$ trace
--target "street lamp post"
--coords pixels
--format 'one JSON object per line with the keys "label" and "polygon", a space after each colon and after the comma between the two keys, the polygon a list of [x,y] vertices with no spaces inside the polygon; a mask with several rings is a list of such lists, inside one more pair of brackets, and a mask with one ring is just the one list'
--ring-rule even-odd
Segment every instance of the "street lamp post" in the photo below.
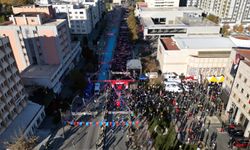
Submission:
{"label": "street lamp post", "polygon": [[60,114],[61,122],[63,126],[63,138],[65,138],[65,133],[64,126],[62,118],[62,114],[61,107],[59,110]]}

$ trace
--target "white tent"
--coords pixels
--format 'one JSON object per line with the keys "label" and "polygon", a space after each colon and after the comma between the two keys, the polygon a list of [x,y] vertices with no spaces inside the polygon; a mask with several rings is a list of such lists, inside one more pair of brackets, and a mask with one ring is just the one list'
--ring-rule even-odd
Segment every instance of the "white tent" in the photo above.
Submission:
{"label": "white tent", "polygon": [[141,62],[139,59],[130,59],[132,60],[128,60],[126,65],[127,69],[127,70],[134,69],[140,69],[141,71],[142,67]]}

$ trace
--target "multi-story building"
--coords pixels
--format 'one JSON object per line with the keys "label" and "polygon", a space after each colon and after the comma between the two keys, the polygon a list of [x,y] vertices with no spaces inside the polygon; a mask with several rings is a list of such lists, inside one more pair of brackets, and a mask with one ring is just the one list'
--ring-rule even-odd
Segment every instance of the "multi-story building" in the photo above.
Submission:
{"label": "multi-story building", "polygon": [[250,22],[250,1],[248,0],[198,0],[197,7],[203,9],[206,13],[210,13],[220,17],[221,21],[221,23],[226,24],[224,23],[231,24],[249,24]]}
{"label": "multi-story building", "polygon": [[[81,50],[79,42],[77,43],[72,43],[70,38],[70,34],[67,22],[67,20],[63,19],[53,19],[53,11],[46,11],[49,10],[53,10],[51,6],[44,6],[38,7],[34,5],[29,6],[13,7],[13,13],[15,14],[10,16],[10,21],[2,24],[0,28],[0,35],[9,37],[10,41],[17,64],[19,71],[22,72],[25,70],[25,74],[21,76],[25,79],[27,78],[35,84],[46,86],[44,85],[47,83],[47,87],[54,89],[55,92],[59,92],[61,85],[60,81],[62,78],[61,74],[64,74],[70,70],[74,65],[72,64],[76,58],[79,60]],[[53,80],[46,82],[41,82],[45,78],[52,77],[51,72],[46,74],[40,74],[39,78],[31,75],[34,68],[41,71],[44,65],[46,69],[48,66],[53,67],[55,72],[60,72],[53,76]],[[26,84],[28,82],[23,82]]]}
{"label": "multi-story building", "polygon": [[180,0],[145,0],[145,4],[146,2],[149,8],[164,8],[175,7],[179,7],[179,4]]}
{"label": "multi-story building", "polygon": [[66,13],[69,22],[69,26],[71,30],[71,34],[90,34],[93,29],[94,29],[96,24],[99,20],[99,14],[95,12],[94,14],[94,10],[95,11],[94,7],[88,5],[76,4],[78,5],[74,4],[57,3],[52,5],[55,10],[58,14],[62,13]]}
{"label": "multi-story building", "polygon": [[204,35],[215,35],[220,36],[220,26],[202,17],[202,10],[193,7],[165,8],[153,8],[155,9],[143,7],[139,9],[138,8],[137,15],[139,16],[140,20],[143,30],[144,39],[149,39],[168,36],[173,36],[180,35],[184,36],[191,35],[197,36]]}
{"label": "multi-story building", "polygon": [[198,1],[200,0],[187,0],[186,2],[186,6],[189,7],[197,7],[198,5]]}
{"label": "multi-story building", "polygon": [[91,33],[93,29],[95,29],[96,25],[101,19],[105,10],[103,1],[101,0],[71,0],[55,1],[41,0],[36,3],[42,6],[45,5],[52,5],[52,6],[55,10],[58,18],[62,14],[67,14],[67,19],[71,30],[71,34],[76,35],[87,35]]}
{"label": "multi-story building", "polygon": [[250,133],[250,106],[249,108],[250,100],[250,82],[249,78],[250,70],[250,49],[235,48],[231,53],[225,73],[225,80],[223,84],[224,91],[228,92],[228,96],[229,96],[227,105],[226,110],[226,114],[228,118],[228,121],[231,121],[241,125],[245,131],[244,134],[245,137],[249,137]]}
{"label": "multi-story building", "polygon": [[11,138],[17,135],[21,132],[25,135],[29,135],[35,133],[35,128],[39,126],[45,116],[44,107],[34,103],[27,101],[26,93],[22,84],[21,80],[12,51],[8,38],[0,36],[0,95],[0,150],[6,141],[11,140]]}
{"label": "multi-story building", "polygon": [[204,80],[207,76],[215,75],[219,75],[223,74],[230,55],[231,49],[235,46],[233,42],[228,38],[219,37],[203,36],[198,36],[194,37],[175,37],[159,38],[158,45],[157,56],[160,66],[162,73],[169,72],[175,72],[179,74],[183,73],[183,74],[188,76],[192,76],[196,78],[201,75]]}

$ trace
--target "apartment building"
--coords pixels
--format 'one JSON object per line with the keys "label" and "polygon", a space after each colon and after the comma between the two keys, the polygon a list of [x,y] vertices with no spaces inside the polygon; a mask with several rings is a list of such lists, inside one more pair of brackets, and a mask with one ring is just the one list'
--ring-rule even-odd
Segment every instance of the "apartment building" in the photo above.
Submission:
{"label": "apartment building", "polygon": [[27,101],[27,99],[25,91],[21,81],[20,75],[17,68],[16,64],[9,41],[7,37],[0,37],[0,95],[0,149],[2,149],[5,142],[10,140],[21,132],[25,135],[29,135],[35,133],[35,128],[39,126],[45,116],[44,107],[34,103]]}
{"label": "apartment building", "polygon": [[[64,74],[74,67],[74,60],[79,60],[81,50],[79,42],[75,43],[71,42],[69,30],[67,20],[63,19],[53,19],[53,11],[41,11],[44,10],[53,10],[52,6],[43,6],[29,5],[27,6],[13,7],[13,11],[14,15],[11,15],[8,22],[1,24],[0,29],[0,35],[9,37],[12,49],[18,66],[19,72],[26,72],[24,77],[22,73],[22,78],[29,78],[33,83],[24,82],[24,84],[34,84],[41,85],[40,83],[48,83],[46,87],[52,88],[56,92],[60,91],[61,84],[60,80],[64,77],[60,74]],[[28,72],[32,72],[32,68],[42,68],[45,66],[53,66],[55,72],[59,71],[63,73],[61,73],[56,75],[53,79],[47,82],[39,82],[44,79],[43,76],[39,76],[39,79],[28,75]],[[51,74],[44,75],[45,78],[51,77]]]}
{"label": "apartment building", "polygon": [[145,2],[149,8],[168,8],[175,7],[179,7],[180,0],[145,0]]}
{"label": "apartment building", "polygon": [[67,14],[67,19],[71,30],[71,34],[76,35],[86,35],[90,34],[97,24],[101,19],[105,10],[104,2],[101,0],[72,0],[54,1],[42,0],[38,0],[35,2],[39,5],[44,6],[52,5],[55,11],[58,18],[62,18],[61,17],[60,15],[65,14]]}
{"label": "apartment building", "polygon": [[186,0],[186,6],[189,7],[197,7],[198,5],[198,1],[200,0]]}
{"label": "apartment building", "polygon": [[209,76],[215,75],[219,75],[223,74],[229,58],[231,50],[235,46],[233,42],[228,38],[219,37],[203,36],[197,36],[195,37],[175,37],[159,38],[158,42],[157,59],[159,62],[161,71],[164,73],[167,72],[175,72],[179,74],[183,73],[188,76],[192,76],[196,78],[201,74],[203,79]]}
{"label": "apartment building", "polygon": [[235,48],[231,53],[225,73],[225,80],[223,84],[224,91],[227,91],[229,96],[227,105],[226,110],[226,114],[228,118],[229,121],[234,122],[241,125],[245,131],[244,134],[245,137],[249,137],[250,133],[250,106],[249,108],[250,100],[250,81],[249,77],[250,71],[250,49]]}
{"label": "apartment building", "polygon": [[198,0],[197,5],[197,7],[203,9],[206,13],[210,13],[220,17],[222,25],[226,23],[231,25],[238,24],[249,24],[250,22],[250,1],[248,0]]}

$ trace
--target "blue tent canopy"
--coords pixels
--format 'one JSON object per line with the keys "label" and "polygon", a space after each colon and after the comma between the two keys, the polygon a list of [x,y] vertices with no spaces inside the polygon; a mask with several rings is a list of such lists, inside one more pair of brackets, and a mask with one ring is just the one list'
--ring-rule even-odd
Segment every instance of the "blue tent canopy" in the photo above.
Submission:
{"label": "blue tent canopy", "polygon": [[141,74],[139,77],[139,80],[147,80],[148,78],[145,74]]}

